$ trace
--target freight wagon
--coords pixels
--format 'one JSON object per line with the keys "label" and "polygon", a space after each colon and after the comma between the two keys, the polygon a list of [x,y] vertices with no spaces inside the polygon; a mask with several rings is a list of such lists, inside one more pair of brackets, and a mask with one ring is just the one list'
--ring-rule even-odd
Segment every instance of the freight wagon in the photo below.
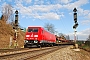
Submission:
{"label": "freight wagon", "polygon": [[24,44],[24,48],[35,46],[40,47],[40,46],[44,46],[51,45],[51,46],[55,44],[56,42],[56,38],[54,34],[52,34],[44,29],[43,27],[37,26],[29,26],[27,29],[25,36]]}

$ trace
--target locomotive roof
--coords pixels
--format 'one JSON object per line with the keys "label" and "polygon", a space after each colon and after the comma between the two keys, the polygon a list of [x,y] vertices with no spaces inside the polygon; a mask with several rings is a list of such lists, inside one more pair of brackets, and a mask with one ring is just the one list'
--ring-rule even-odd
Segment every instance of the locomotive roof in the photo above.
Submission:
{"label": "locomotive roof", "polygon": [[31,27],[43,27],[41,26],[28,26]]}

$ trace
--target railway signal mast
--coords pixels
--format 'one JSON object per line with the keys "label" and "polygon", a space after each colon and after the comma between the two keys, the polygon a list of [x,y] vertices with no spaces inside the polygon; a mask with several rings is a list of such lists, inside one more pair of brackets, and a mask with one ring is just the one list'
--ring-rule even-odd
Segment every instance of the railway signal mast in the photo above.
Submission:
{"label": "railway signal mast", "polygon": [[73,27],[74,31],[74,39],[76,44],[76,31],[77,33],[76,29],[78,26],[79,25],[77,21],[77,12],[76,14],[77,10],[75,7],[73,11],[74,13],[74,23],[75,23]]}
{"label": "railway signal mast", "polygon": [[18,11],[16,9],[15,14],[16,14],[15,17],[15,44],[14,45],[16,49],[18,45],[17,41],[18,33],[17,35],[18,31]]}

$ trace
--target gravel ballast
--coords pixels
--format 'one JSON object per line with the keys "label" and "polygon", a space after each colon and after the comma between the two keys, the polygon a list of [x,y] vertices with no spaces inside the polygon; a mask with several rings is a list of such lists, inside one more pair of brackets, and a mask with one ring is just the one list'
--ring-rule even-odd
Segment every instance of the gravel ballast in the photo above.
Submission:
{"label": "gravel ballast", "polygon": [[36,59],[37,60],[90,60],[90,52],[85,51],[81,49],[72,49],[72,46],[68,46],[70,47],[63,48],[56,51],[52,53],[48,54]]}

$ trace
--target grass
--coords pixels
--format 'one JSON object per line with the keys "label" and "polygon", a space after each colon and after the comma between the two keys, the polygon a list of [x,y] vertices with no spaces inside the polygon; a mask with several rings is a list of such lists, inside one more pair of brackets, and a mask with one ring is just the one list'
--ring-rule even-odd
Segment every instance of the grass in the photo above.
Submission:
{"label": "grass", "polygon": [[80,47],[84,49],[86,49],[84,50],[90,51],[90,46],[86,45]]}

